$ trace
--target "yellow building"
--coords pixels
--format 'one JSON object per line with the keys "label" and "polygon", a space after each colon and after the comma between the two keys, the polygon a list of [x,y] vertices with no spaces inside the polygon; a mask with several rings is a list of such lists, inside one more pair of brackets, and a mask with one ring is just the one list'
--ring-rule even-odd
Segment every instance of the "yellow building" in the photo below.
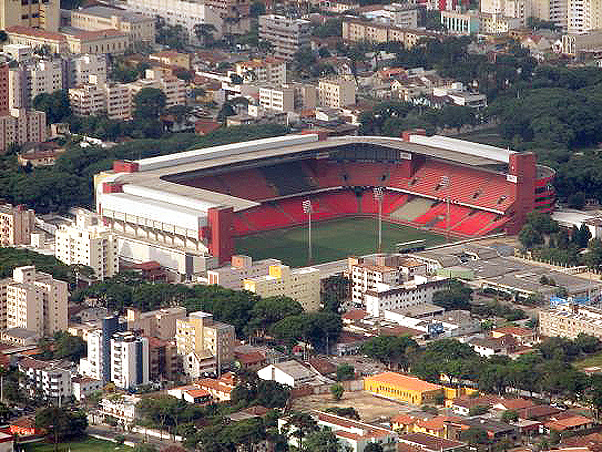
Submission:
{"label": "yellow building", "polygon": [[439,399],[444,397],[444,388],[441,386],[424,381],[417,378],[393,372],[383,372],[364,379],[364,390],[376,395],[406,402],[415,405],[419,405],[436,403]]}
{"label": "yellow building", "polygon": [[54,32],[58,31],[60,20],[60,0],[0,0],[0,29],[5,30],[10,27],[15,26],[33,27],[34,28]]}
{"label": "yellow building", "polygon": [[271,265],[268,270],[268,275],[255,278],[245,279],[243,282],[243,289],[253,292],[262,297],[285,296],[292,298],[299,302],[306,311],[316,311],[320,305],[320,274],[317,269],[309,267],[291,270],[287,265]]}

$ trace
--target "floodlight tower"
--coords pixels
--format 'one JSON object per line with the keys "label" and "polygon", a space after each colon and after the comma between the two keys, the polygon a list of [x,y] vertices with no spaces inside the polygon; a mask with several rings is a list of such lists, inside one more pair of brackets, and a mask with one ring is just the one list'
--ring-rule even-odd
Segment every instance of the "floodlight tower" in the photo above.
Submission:
{"label": "floodlight tower", "polygon": [[312,261],[312,220],[311,222],[312,217],[313,207],[311,203],[311,200],[307,199],[302,202],[303,210],[308,216],[308,265],[311,265]]}
{"label": "floodlight tower", "polygon": [[382,206],[384,194],[383,187],[375,187],[373,191],[374,198],[378,205],[378,245],[377,249],[380,254],[382,247]]}
{"label": "floodlight tower", "polygon": [[450,213],[450,194],[449,190],[451,183],[449,176],[441,176],[440,183],[441,187],[445,188],[447,193],[446,200],[447,207],[446,212],[446,239],[449,243],[449,239]]}

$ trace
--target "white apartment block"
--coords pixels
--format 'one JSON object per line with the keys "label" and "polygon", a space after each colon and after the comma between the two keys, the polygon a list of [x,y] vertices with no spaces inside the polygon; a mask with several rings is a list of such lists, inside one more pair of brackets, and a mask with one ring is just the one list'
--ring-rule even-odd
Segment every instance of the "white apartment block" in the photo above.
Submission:
{"label": "white apartment block", "polygon": [[364,296],[367,291],[375,290],[380,285],[393,286],[397,286],[411,280],[417,276],[427,276],[427,265],[412,258],[408,258],[396,256],[388,256],[384,255],[376,258],[377,263],[372,259],[361,262],[355,258],[349,258],[349,270],[351,286],[352,301],[354,305],[359,307],[365,304]]}
{"label": "white apartment block", "polygon": [[320,79],[318,86],[318,97],[321,106],[329,108],[340,108],[346,106],[351,105],[356,103],[356,86],[354,81],[349,78],[339,78],[337,79]]}
{"label": "white apartment block", "polygon": [[215,26],[216,32],[212,35],[216,39],[221,39],[224,22],[220,15],[220,13],[204,3],[182,0],[126,0],[124,5],[127,10],[141,13],[154,19],[158,16],[162,17],[168,25],[180,25],[188,32],[190,41],[196,41],[194,30],[194,26],[198,24],[209,24]]}
{"label": "white apartment block", "polygon": [[59,362],[53,361],[42,361],[30,358],[22,358],[18,365],[20,371],[25,377],[19,381],[21,388],[26,391],[29,397],[37,397],[41,396],[47,400],[53,400],[59,403],[68,401],[72,394],[71,373],[69,370],[61,366]]}
{"label": "white apartment block", "polygon": [[66,282],[54,279],[51,275],[36,271],[34,265],[14,268],[12,280],[4,280],[6,284],[6,311],[1,316],[6,318],[6,325],[8,329],[17,328],[33,332],[41,336],[49,336],[59,331],[65,331],[67,327],[68,286]]}
{"label": "white apartment block", "polygon": [[277,86],[287,84],[287,65],[286,61],[267,57],[269,58],[259,59],[236,63],[235,69],[235,73],[241,77],[245,83],[267,83]]}
{"label": "white apartment block", "polygon": [[103,334],[101,328],[88,333],[86,338],[87,348],[87,357],[80,359],[79,368],[79,372],[85,376],[97,380],[103,381]]}
{"label": "white apartment block", "polygon": [[118,420],[122,426],[126,428],[132,426],[141,415],[137,406],[141,399],[133,395],[119,394],[119,395],[102,399],[100,403],[100,413],[105,416],[109,416]]}
{"label": "white apartment block", "polygon": [[0,246],[27,245],[31,243],[31,234],[33,230],[35,222],[35,215],[33,210],[28,209],[21,205],[17,206],[12,205],[0,205]]}
{"label": "white apartment block", "polygon": [[93,116],[98,115],[107,111],[106,91],[102,85],[86,83],[76,88],[69,88],[69,96],[70,104],[73,114],[80,116]]}
{"label": "white apartment block", "polygon": [[278,265],[282,262],[277,259],[267,259],[255,261],[249,256],[239,255],[234,255],[231,259],[231,265],[207,271],[208,283],[219,285],[226,288],[236,290],[243,290],[243,279],[258,277],[264,275],[268,272],[271,265]]}
{"label": "white apartment block", "polygon": [[567,29],[568,33],[585,33],[602,28],[602,0],[567,0]]}
{"label": "white apartment block", "polygon": [[575,339],[578,335],[582,333],[594,336],[598,338],[602,338],[602,309],[574,304],[558,305],[557,307],[541,310],[539,313],[539,335],[547,337],[563,337],[571,339]]}
{"label": "white apartment block", "polygon": [[252,292],[262,297],[285,296],[292,298],[299,302],[305,311],[317,311],[320,306],[320,273],[317,269],[310,267],[301,268],[292,270],[287,265],[271,265],[268,270],[268,274],[258,277],[245,279],[243,283],[244,289]]}
{"label": "white apartment block", "polygon": [[9,108],[14,109],[27,108],[31,106],[32,100],[38,95],[44,93],[50,94],[55,91],[63,89],[66,84],[63,78],[63,65],[62,60],[42,60],[31,63],[24,64],[9,70]]}
{"label": "white apartment block", "polygon": [[107,61],[105,55],[84,54],[73,58],[71,61],[71,75],[70,87],[75,87],[94,82],[100,84],[106,83],[107,77]]}
{"label": "white apartment block", "polygon": [[295,93],[293,88],[287,87],[276,88],[274,87],[259,88],[259,103],[262,108],[282,112],[294,111],[295,107]]}
{"label": "white apartment block", "polygon": [[161,71],[150,69],[146,69],[145,78],[128,84],[126,85],[129,87],[132,99],[142,88],[153,88],[162,90],[166,97],[166,108],[185,104],[186,90],[186,83],[174,76],[165,74]]}
{"label": "white apartment block", "polygon": [[79,264],[89,266],[94,270],[95,276],[101,279],[114,276],[118,271],[119,263],[113,234],[101,224],[99,217],[93,213],[80,210],[77,215],[75,223],[71,225],[63,225],[56,231],[55,240],[55,257],[68,265]]}
{"label": "white apartment block", "polygon": [[414,279],[397,286],[391,286],[384,284],[377,284],[376,288],[365,292],[364,296],[365,304],[365,310],[371,315],[376,317],[384,315],[384,311],[400,309],[431,303],[433,295],[436,291],[442,290],[447,283],[445,278],[436,277],[430,278],[422,276],[416,276]]}
{"label": "white apartment block", "polygon": [[132,97],[129,89],[126,85],[118,83],[108,83],[103,87],[105,94],[107,114],[108,118],[114,120],[126,120],[131,118],[132,112]]}
{"label": "white apartment block", "polygon": [[145,385],[149,383],[149,340],[145,337],[140,337],[130,332],[116,333],[111,339],[111,380],[117,387],[127,389],[133,388],[141,385]]}
{"label": "white apartment block", "polygon": [[293,19],[278,15],[271,14],[259,17],[259,39],[269,41],[273,46],[273,53],[275,57],[288,61],[293,61],[295,53],[299,51],[302,47],[309,45],[309,40],[311,29],[311,22],[303,19]]}
{"label": "white apartment block", "polygon": [[522,25],[526,25],[526,19],[531,16],[531,0],[482,0],[480,4],[480,12],[482,13],[499,15],[507,18],[518,19]]}

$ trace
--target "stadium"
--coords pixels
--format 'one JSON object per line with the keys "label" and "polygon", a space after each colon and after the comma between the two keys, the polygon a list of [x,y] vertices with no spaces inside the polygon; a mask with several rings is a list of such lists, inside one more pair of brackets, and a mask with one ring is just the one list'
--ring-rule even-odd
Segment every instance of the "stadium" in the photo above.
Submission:
{"label": "stadium", "polygon": [[[307,200],[311,201],[312,222],[347,218],[376,217],[380,211],[384,222],[461,238],[478,237],[498,232],[517,233],[531,210],[549,211],[553,207],[554,193],[551,183],[554,173],[552,169],[536,164],[535,155],[441,136],[426,136],[423,131],[404,132],[401,138],[360,136],[324,137],[318,134],[290,135],[189,151],[139,160],[114,162],[113,170],[95,176],[96,208],[106,225],[122,236],[136,239],[138,243],[156,243],[177,249],[193,251],[194,257],[187,256],[186,273],[196,272],[199,266],[190,260],[212,257],[225,263],[235,251],[235,238],[308,224]],[[134,257],[137,251],[130,251],[133,260],[168,258],[163,256]]]}

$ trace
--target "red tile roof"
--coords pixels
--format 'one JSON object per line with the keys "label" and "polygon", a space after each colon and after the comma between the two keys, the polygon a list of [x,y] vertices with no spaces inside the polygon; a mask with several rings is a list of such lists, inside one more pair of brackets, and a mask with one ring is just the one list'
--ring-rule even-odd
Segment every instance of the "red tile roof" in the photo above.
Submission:
{"label": "red tile roof", "polygon": [[35,37],[49,40],[62,41],[66,39],[64,35],[60,33],[47,31],[31,27],[29,27],[18,25],[13,26],[9,27],[4,30],[9,34],[14,34]]}

